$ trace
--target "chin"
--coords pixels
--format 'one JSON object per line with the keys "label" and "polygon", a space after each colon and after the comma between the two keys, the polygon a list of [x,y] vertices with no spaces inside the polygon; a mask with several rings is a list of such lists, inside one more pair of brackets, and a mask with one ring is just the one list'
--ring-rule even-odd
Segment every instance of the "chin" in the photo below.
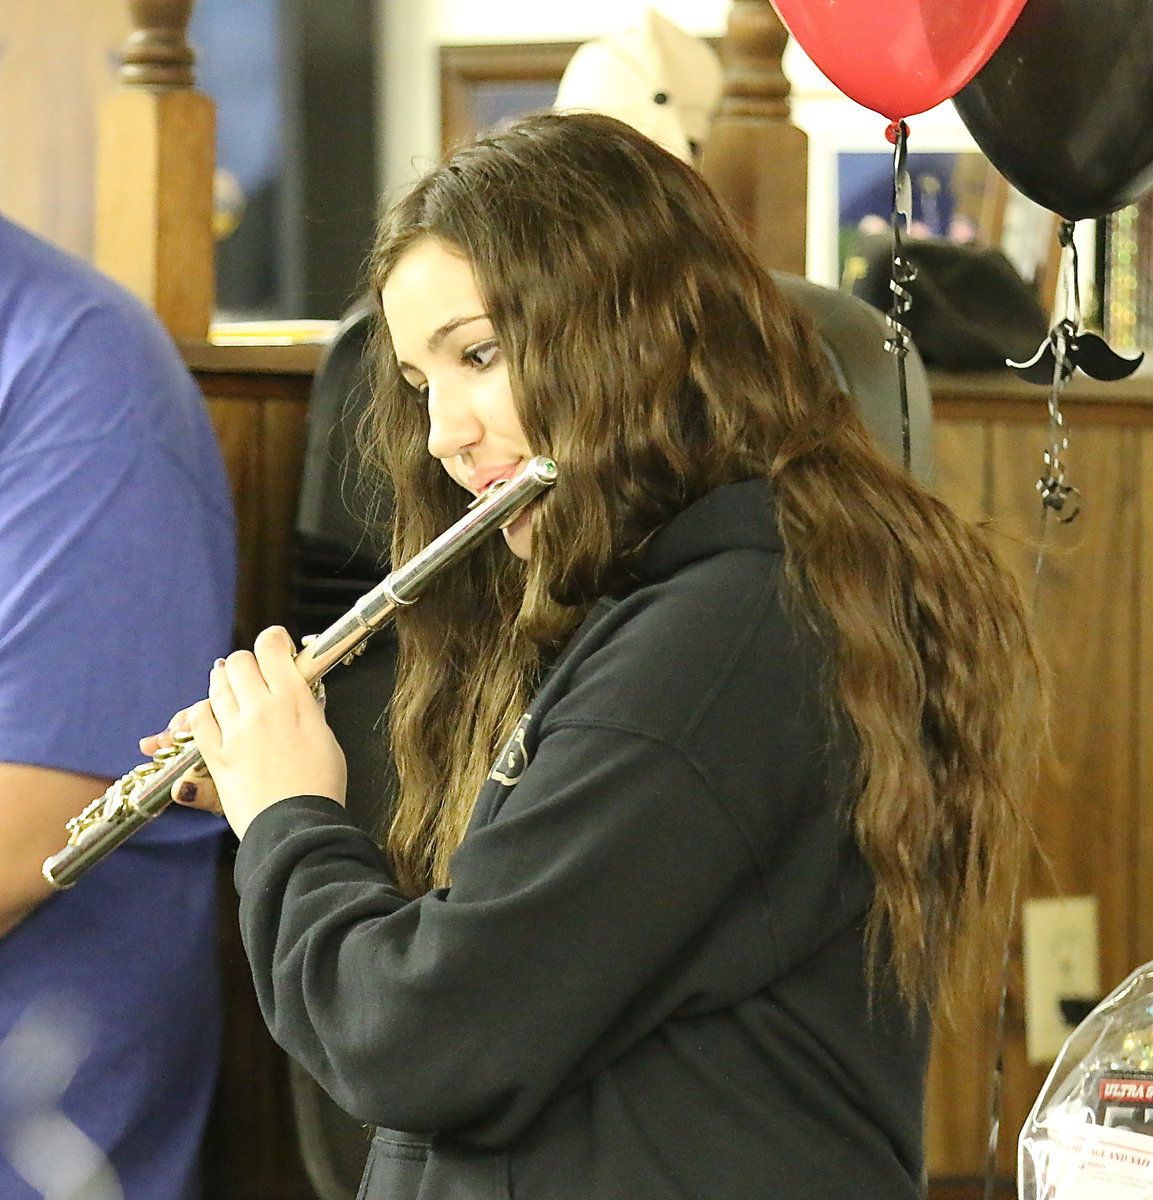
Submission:
{"label": "chin", "polygon": [[531,554],[532,526],[532,518],[530,513],[524,512],[516,520],[502,531],[505,541],[512,553],[523,560],[528,560]]}

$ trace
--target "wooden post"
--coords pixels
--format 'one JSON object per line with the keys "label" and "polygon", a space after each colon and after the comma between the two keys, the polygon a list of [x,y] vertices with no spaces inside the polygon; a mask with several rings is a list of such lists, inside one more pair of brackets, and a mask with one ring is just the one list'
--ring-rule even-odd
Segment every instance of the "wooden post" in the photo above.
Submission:
{"label": "wooden post", "polygon": [[134,29],[124,46],[119,87],[106,98],[100,117],[96,187],[95,263],[151,305],[174,337],[204,338],[207,334],[214,306],[214,248],[212,228],[215,121],[213,101],[194,87],[193,52],[185,37],[194,0],[129,0]]}
{"label": "wooden post", "polygon": [[780,65],[788,34],[768,0],[734,0],[721,50],[725,73],[725,88],[720,107],[711,127],[702,162],[702,173],[743,224],[755,242],[762,266],[805,275],[805,256],[808,148],[806,135],[789,122],[789,84]]}

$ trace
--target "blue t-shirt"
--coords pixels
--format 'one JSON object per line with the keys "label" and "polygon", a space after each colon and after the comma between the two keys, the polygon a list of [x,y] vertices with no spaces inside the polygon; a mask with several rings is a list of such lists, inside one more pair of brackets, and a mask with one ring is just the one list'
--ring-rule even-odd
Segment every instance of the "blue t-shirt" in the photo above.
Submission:
{"label": "blue t-shirt", "polygon": [[[163,327],[132,295],[91,268],[0,217],[0,760],[117,778],[141,761],[137,739],[164,727],[173,712],[204,696],[212,660],[230,649],[235,562],[234,527],[227,479],[203,400]],[[84,1195],[109,1200],[188,1200],[197,1193],[195,1159],[215,1081],[219,1044],[219,1003],[215,958],[215,880],[222,821],[171,806],[66,892],[52,897],[0,942],[0,1197],[35,1200],[72,1172],[91,1172]]]}

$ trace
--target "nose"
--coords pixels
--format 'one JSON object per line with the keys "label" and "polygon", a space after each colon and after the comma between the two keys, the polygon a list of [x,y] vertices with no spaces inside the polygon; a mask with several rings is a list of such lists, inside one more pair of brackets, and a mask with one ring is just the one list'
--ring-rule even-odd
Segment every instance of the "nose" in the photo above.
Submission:
{"label": "nose", "polygon": [[447,385],[430,382],[427,400],[427,409],[429,421],[428,448],[430,455],[441,460],[451,459],[464,453],[480,439],[482,432],[480,424],[463,390]]}

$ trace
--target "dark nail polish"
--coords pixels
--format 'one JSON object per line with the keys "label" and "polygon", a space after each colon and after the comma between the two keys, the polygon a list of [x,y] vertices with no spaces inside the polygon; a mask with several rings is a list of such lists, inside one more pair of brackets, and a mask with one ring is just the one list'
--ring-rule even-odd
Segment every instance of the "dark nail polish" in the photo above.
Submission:
{"label": "dark nail polish", "polygon": [[180,802],[187,803],[191,803],[195,801],[197,796],[197,785],[186,780],[180,787],[177,794],[177,798]]}

